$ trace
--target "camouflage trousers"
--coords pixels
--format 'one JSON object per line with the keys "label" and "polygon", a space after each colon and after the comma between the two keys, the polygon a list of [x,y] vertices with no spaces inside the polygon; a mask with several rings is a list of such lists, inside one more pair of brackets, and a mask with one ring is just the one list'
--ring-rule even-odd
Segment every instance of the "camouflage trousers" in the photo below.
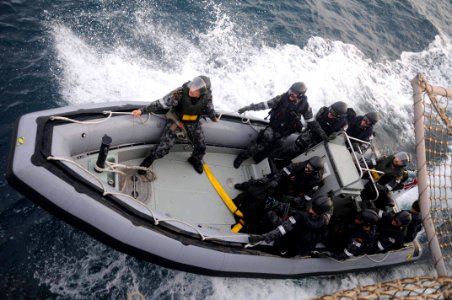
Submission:
{"label": "camouflage trousers", "polygon": [[[194,124],[185,124],[186,130],[189,136],[189,140],[193,143],[194,149],[192,155],[195,159],[202,160],[206,152],[205,137],[201,126],[198,122]],[[171,130],[170,127],[173,123],[170,121],[168,121],[160,138],[159,144],[156,146],[150,155],[153,159],[157,159],[162,157],[169,153],[170,150],[178,139],[176,133]]]}
{"label": "camouflage trousers", "polygon": [[252,142],[251,142],[246,150],[239,155],[244,159],[248,158],[255,155],[260,152],[265,151],[263,150],[270,151],[279,148],[282,144],[285,139],[281,134],[275,131],[271,127],[267,127],[259,132],[258,137]]}

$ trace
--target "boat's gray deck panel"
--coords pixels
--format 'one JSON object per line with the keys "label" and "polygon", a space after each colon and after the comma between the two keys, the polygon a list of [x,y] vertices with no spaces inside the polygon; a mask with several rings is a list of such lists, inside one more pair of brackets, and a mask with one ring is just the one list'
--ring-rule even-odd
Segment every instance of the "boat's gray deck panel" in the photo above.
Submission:
{"label": "boat's gray deck panel", "polygon": [[[145,177],[137,175],[139,179],[136,186],[139,195],[137,199],[153,210],[196,226],[208,227],[224,231],[229,231],[232,225],[236,223],[233,216],[209,180],[206,174],[198,174],[187,161],[191,153],[191,149],[183,145],[176,145],[168,155],[154,161],[151,170],[158,176],[154,181],[148,182]],[[233,162],[239,150],[220,147],[209,147],[203,161],[209,166],[211,172],[231,199],[237,196],[241,191],[234,189],[234,184],[254,178],[260,178],[264,175],[270,173],[270,168],[267,159],[258,164],[253,164],[252,159],[246,160],[238,170],[233,167]],[[131,149],[123,148],[110,151],[108,157],[126,157],[130,159],[126,161],[119,160],[119,163],[131,166],[138,166],[144,157],[137,159],[135,155],[143,155],[145,149]],[[79,163],[87,165],[92,174],[96,174],[102,181],[106,181],[106,172],[100,173],[94,172],[93,165],[97,158],[96,154],[79,159]],[[133,171],[127,175],[128,181],[122,192],[131,195],[131,185],[130,176],[137,173]],[[118,180],[118,189],[122,188],[123,181]],[[124,153],[128,151],[133,153]]]}
{"label": "boat's gray deck panel", "polygon": [[[196,173],[193,168],[187,161],[188,158],[191,153],[187,152],[179,152],[171,152],[166,156],[154,162],[152,169],[157,175],[157,179],[152,182],[152,190],[151,203],[157,211],[166,212],[169,216],[177,218],[195,225],[206,225],[229,230],[231,225],[235,224],[235,220],[231,213],[210,182],[205,173],[201,174]],[[235,169],[232,164],[237,154],[214,153],[208,152],[204,158],[211,171],[228,195],[232,198],[236,197],[240,192],[234,188],[234,183],[245,181],[250,178],[250,170],[251,166],[247,160],[240,169]],[[262,171],[260,176],[253,171],[253,177],[262,177]],[[267,164],[267,173],[269,172],[268,162]]]}

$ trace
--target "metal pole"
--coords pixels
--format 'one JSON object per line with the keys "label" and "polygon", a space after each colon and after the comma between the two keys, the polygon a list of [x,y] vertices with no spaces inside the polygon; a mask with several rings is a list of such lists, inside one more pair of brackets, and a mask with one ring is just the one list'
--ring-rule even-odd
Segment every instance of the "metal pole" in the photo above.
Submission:
{"label": "metal pole", "polygon": [[102,141],[95,167],[96,168],[94,168],[96,172],[101,173],[105,167],[105,163],[108,154],[109,148],[112,142],[112,138],[106,134],[102,137]]}
{"label": "metal pole", "polygon": [[415,131],[416,151],[418,174],[418,179],[419,201],[424,228],[427,236],[428,241],[433,257],[435,266],[438,276],[448,276],[446,268],[432,219],[430,211],[431,207],[430,202],[430,188],[428,184],[429,180],[427,172],[425,142],[424,113],[424,105],[422,97],[422,92],[420,84],[421,74],[418,74],[412,79],[411,84],[413,89],[414,111],[414,123]]}

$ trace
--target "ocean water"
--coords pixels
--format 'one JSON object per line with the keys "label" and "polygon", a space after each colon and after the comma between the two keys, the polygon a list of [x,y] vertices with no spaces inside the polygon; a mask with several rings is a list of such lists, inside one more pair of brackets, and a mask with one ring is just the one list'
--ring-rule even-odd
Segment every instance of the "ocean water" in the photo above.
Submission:
{"label": "ocean water", "polygon": [[[309,101],[315,112],[322,106],[344,100],[360,114],[375,109],[384,117],[376,128],[379,147],[387,152],[414,149],[412,93],[409,81],[419,72],[423,72],[431,83],[452,88],[452,3],[448,0],[361,1],[355,0],[279,1],[247,0],[243,1],[135,0],[130,1],[100,0],[79,1],[59,0],[2,0],[0,4],[0,171],[0,299],[124,299],[133,291],[139,291],[148,299],[245,299],[306,299],[343,289],[401,278],[434,274],[428,254],[417,263],[374,271],[285,280],[209,277],[167,269],[115,251],[52,216],[22,196],[8,185],[4,177],[14,121],[21,115],[33,111],[67,105],[134,100],[151,102],[198,74],[206,74],[212,79],[214,103],[218,110],[230,112],[250,103],[264,101],[287,90],[293,82],[302,80],[307,84]],[[412,189],[397,199],[402,207],[407,207],[417,196],[417,189]],[[252,116],[264,117],[266,112],[249,112]]]}

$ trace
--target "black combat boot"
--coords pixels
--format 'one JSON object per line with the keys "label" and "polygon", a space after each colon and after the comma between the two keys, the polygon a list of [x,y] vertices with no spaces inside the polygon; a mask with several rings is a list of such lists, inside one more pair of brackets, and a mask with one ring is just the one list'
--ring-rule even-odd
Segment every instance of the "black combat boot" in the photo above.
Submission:
{"label": "black combat boot", "polygon": [[239,190],[242,190],[243,191],[247,189],[250,185],[248,182],[244,182],[242,183],[238,183],[234,185],[234,189],[235,188]]}
{"label": "black combat boot", "polygon": [[[151,156],[149,156],[145,158],[140,165],[140,167],[142,167],[149,168],[152,164],[154,160],[155,159]],[[143,175],[145,175],[147,173],[146,170],[138,170],[138,174]]]}
{"label": "black combat boot", "polygon": [[201,160],[198,159],[192,156],[188,158],[188,162],[193,166],[197,173],[202,174],[203,172],[203,166]]}
{"label": "black combat boot", "polygon": [[234,168],[238,169],[242,163],[246,158],[241,154],[239,154],[235,159],[233,163]]}

